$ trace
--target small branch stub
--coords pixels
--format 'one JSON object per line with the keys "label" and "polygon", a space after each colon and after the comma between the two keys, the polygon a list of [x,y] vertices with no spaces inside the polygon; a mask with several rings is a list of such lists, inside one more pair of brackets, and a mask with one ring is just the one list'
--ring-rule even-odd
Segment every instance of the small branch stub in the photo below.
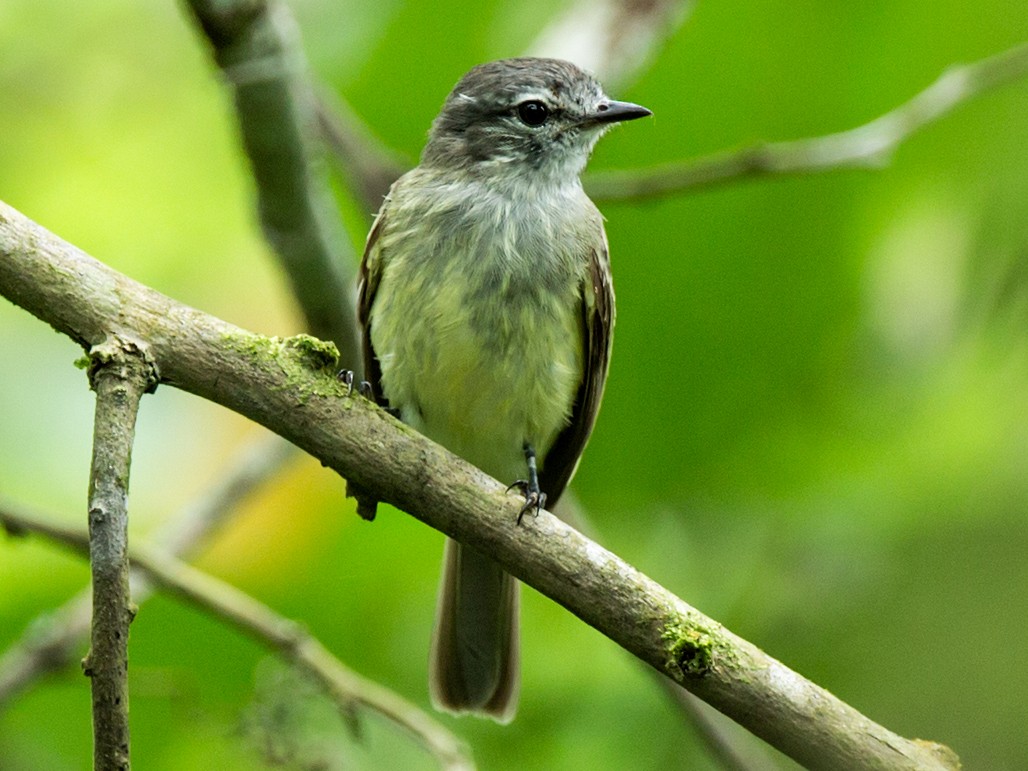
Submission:
{"label": "small branch stub", "polygon": [[92,347],[86,357],[87,363],[86,369],[91,389],[97,391],[97,378],[111,378],[132,387],[141,382],[146,383],[142,393],[154,393],[159,382],[159,372],[155,361],[146,344],[126,338],[114,336]]}

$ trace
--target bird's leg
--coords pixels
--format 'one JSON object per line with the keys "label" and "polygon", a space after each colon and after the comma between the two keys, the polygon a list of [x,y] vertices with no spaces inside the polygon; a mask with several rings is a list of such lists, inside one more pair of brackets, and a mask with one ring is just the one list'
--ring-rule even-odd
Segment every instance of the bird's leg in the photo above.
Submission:
{"label": "bird's leg", "polygon": [[517,523],[520,524],[524,514],[534,509],[534,513],[537,517],[539,511],[546,505],[546,494],[540,490],[536,457],[536,453],[532,445],[526,442],[523,447],[528,469],[528,478],[515,481],[507,489],[519,488],[525,497],[525,502],[518,514]]}

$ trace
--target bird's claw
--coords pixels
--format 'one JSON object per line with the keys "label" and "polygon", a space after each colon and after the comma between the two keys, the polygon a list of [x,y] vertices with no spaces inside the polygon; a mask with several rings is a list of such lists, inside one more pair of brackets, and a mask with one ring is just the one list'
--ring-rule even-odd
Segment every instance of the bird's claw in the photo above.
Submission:
{"label": "bird's claw", "polygon": [[[354,370],[344,369],[337,372],[337,379],[347,387],[347,396],[352,395],[354,383],[357,382]],[[371,385],[367,380],[360,380],[357,386],[359,395],[371,400],[373,392]]]}
{"label": "bird's claw", "polygon": [[514,482],[507,488],[507,492],[516,488],[524,495],[525,501],[518,514],[516,522],[519,526],[525,514],[532,511],[534,516],[538,516],[539,512],[545,507],[546,501],[546,494],[537,489],[533,489],[529,480],[521,479]]}

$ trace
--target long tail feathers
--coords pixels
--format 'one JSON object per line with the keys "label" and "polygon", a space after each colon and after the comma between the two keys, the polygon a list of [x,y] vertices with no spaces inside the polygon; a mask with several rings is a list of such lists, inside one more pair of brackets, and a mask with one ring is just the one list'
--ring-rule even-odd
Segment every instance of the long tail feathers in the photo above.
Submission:
{"label": "long tail feathers", "polygon": [[501,723],[510,723],[516,710],[520,687],[519,634],[519,583],[494,562],[469,548],[448,539],[444,559],[444,566],[431,652],[430,671],[430,691],[435,708],[454,713],[470,713],[489,717]]}

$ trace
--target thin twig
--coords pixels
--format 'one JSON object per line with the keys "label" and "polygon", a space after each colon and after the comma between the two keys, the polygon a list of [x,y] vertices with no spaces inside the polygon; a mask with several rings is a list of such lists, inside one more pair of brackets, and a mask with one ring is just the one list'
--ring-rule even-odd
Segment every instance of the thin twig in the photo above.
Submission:
{"label": "thin twig", "polygon": [[[365,707],[379,714],[417,740],[437,759],[441,767],[453,771],[467,771],[475,767],[465,747],[451,732],[417,707],[383,686],[359,675],[341,663],[321,643],[298,624],[281,616],[259,601],[235,587],[156,549],[136,544],[127,550],[133,566],[164,589],[183,598],[222,621],[227,621],[259,642],[273,649],[312,677],[335,702],[342,713],[350,713],[355,705]],[[87,540],[84,532],[5,508],[0,508],[0,523],[13,531],[38,533],[81,552],[85,550]]]}
{"label": "thin twig", "polygon": [[[271,436],[242,450],[212,487],[182,507],[149,537],[152,541],[162,544],[169,555],[178,556],[194,554],[250,494],[288,460],[300,453],[295,447],[277,436]],[[91,594],[88,588],[55,610],[33,621],[21,636],[0,657],[0,708],[44,675],[66,667],[78,656],[90,630]],[[136,568],[130,571],[131,600],[139,607],[151,596],[153,589],[148,577]],[[0,508],[14,509],[14,503],[0,498]]]}
{"label": "thin twig", "polygon": [[343,476],[450,537],[494,558],[503,568],[552,599],[643,660],[799,762],[815,768],[954,768],[959,762],[947,747],[899,737],[721,626],[596,543],[545,511],[521,526],[515,525],[520,504],[505,492],[505,486],[348,390],[337,378],[338,358],[332,346],[302,335],[284,340],[255,335],[163,296],[89,257],[7,206],[0,203],[0,293],[75,340],[88,345],[119,329],[147,341],[164,381],[232,409],[292,441]]}
{"label": "thin twig", "polygon": [[319,93],[316,107],[318,123],[321,135],[354,192],[364,205],[369,216],[378,211],[387,192],[394,181],[410,168],[410,164],[380,141],[346,101],[323,87]]}
{"label": "thin twig", "polygon": [[841,132],[817,137],[762,144],[736,151],[721,152],[708,157],[674,163],[648,170],[614,171],[591,174],[586,181],[586,190],[596,200],[639,200],[674,195],[702,188],[708,188],[747,178],[819,173],[843,169],[884,167],[890,160],[892,153],[914,133],[945,116],[964,103],[985,93],[1028,76],[1028,44],[1023,44],[971,64],[954,66],[946,70],[935,82],[906,102],[866,124]]}
{"label": "thin twig", "polygon": [[90,650],[83,662],[84,672],[91,680],[94,745],[94,768],[103,771],[126,771],[130,766],[128,707],[128,644],[129,626],[134,615],[129,596],[128,523],[127,501],[130,463],[138,409],[142,395],[156,385],[155,373],[145,345],[112,336],[90,350],[90,383],[96,394],[96,403],[89,497],[88,542],[92,579],[92,628]]}

